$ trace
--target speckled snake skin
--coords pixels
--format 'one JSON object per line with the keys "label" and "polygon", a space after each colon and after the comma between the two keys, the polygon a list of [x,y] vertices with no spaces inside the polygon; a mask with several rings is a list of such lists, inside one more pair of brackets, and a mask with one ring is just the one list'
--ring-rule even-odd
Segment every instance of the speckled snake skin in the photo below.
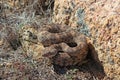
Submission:
{"label": "speckled snake skin", "polygon": [[38,41],[42,43],[43,44],[45,48],[42,52],[44,57],[48,57],[51,61],[54,64],[61,65],[59,66],[64,66],[75,65],[80,63],[85,59],[88,52],[88,48],[87,41],[84,35],[80,33],[76,30],[69,27],[70,26],[65,26],[58,24],[52,24],[50,25],[46,25],[41,28],[40,28],[38,32],[39,32],[37,36],[38,36]]}

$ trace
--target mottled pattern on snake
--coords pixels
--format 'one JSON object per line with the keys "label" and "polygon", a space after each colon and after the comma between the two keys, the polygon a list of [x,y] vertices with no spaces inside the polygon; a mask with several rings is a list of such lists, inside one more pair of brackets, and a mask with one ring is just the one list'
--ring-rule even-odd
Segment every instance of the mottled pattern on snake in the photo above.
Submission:
{"label": "mottled pattern on snake", "polygon": [[46,25],[39,29],[37,37],[38,37],[38,41],[42,43],[43,44],[45,48],[42,52],[44,57],[48,57],[54,65],[55,64],[60,65],[60,66],[64,66],[75,65],[80,63],[86,58],[88,51],[88,46],[86,38],[83,34],[79,33],[78,31],[73,29],[68,26],[57,24],[52,24],[50,25]]}

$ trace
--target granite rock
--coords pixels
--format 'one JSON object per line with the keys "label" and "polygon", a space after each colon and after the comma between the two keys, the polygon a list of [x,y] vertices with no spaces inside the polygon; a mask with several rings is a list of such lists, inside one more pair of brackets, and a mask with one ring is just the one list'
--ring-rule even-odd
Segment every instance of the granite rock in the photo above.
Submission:
{"label": "granite rock", "polygon": [[104,67],[104,69],[108,77],[109,77],[112,79],[116,79],[116,80],[120,79],[120,68],[119,70],[120,62],[120,25],[120,17],[119,19],[120,11],[120,1],[118,0],[97,0],[86,0],[88,1],[80,0],[74,0],[76,1],[70,0],[64,0],[58,1],[60,0],[55,0],[54,9],[54,11],[53,22],[58,23],[69,25],[74,28],[80,28],[80,31],[83,33],[88,35],[89,33],[89,38],[90,36],[92,42],[94,45],[96,50],[97,50],[99,58],[102,63]]}

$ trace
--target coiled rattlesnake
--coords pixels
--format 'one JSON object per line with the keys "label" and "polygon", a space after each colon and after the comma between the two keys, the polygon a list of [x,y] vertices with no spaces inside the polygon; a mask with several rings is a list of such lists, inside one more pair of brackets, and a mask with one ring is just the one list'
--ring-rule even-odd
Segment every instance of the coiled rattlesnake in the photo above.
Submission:
{"label": "coiled rattlesnake", "polygon": [[52,63],[62,66],[75,65],[82,62],[85,59],[88,52],[88,47],[86,37],[82,34],[81,34],[76,30],[72,29],[68,26],[65,26],[57,24],[50,24],[52,25],[47,25],[40,29],[39,30],[38,37],[38,41],[42,43],[45,48],[42,52],[44,57],[48,57],[51,61]]}

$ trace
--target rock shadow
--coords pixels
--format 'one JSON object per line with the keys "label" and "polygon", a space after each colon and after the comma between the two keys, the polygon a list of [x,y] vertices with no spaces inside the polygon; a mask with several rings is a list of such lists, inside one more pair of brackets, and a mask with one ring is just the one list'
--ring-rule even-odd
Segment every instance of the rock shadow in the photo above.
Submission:
{"label": "rock shadow", "polygon": [[80,72],[89,73],[93,76],[99,78],[99,79],[103,79],[106,75],[104,71],[103,65],[101,63],[98,57],[98,55],[94,47],[91,43],[87,44],[89,45],[89,52],[86,58],[86,61],[88,62],[81,64],[83,65],[78,66],[80,65],[71,66],[63,67],[56,65],[54,65],[54,71],[58,74],[66,74],[67,70],[75,69],[79,69]]}

